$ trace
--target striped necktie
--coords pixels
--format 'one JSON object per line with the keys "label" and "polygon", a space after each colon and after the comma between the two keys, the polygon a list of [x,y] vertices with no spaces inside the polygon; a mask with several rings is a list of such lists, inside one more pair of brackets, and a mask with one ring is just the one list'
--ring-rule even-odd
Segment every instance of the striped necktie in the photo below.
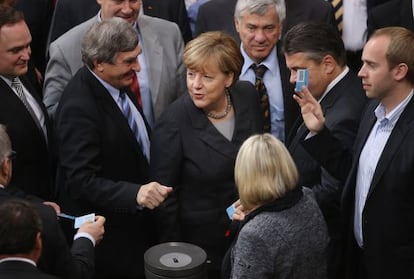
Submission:
{"label": "striped necktie", "polygon": [[336,24],[339,32],[342,34],[343,28],[343,4],[342,0],[329,0],[331,3],[334,9],[334,12]]}
{"label": "striped necktie", "polygon": [[23,86],[23,85],[18,78],[19,77],[16,77],[12,79],[11,87],[16,93],[16,94],[23,104],[33,119],[36,125],[42,133],[47,143],[48,140],[47,137],[47,131],[45,126],[43,126],[43,122],[42,124],[39,119],[30,105],[24,93]]}
{"label": "striped necktie", "polygon": [[139,119],[135,119],[134,115],[131,110],[126,93],[121,91],[119,94],[119,99],[121,106],[123,115],[124,115],[128,122],[128,124],[136,139],[140,146],[143,153],[149,162],[150,156],[150,144],[149,139],[144,120],[138,111]]}

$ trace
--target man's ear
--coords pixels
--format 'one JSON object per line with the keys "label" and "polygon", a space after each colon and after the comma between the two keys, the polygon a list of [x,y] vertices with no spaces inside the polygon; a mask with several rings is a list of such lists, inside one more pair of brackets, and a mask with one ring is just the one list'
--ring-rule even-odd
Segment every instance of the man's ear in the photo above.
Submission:
{"label": "man's ear", "polygon": [[332,74],[334,71],[336,66],[336,62],[334,58],[331,55],[327,54],[329,55],[325,55],[322,60],[323,68],[325,74]]}
{"label": "man's ear", "polygon": [[408,68],[407,64],[403,63],[399,63],[401,64],[396,65],[393,70],[394,72],[394,79],[398,81],[400,81],[406,78],[408,73]]}
{"label": "man's ear", "polygon": [[40,257],[42,253],[42,241],[41,232],[38,232],[36,235],[35,243],[32,251],[34,260],[36,263],[38,262]]}
{"label": "man's ear", "polygon": [[11,159],[7,158],[1,163],[0,172],[0,183],[6,186],[10,182],[12,174],[12,163]]}

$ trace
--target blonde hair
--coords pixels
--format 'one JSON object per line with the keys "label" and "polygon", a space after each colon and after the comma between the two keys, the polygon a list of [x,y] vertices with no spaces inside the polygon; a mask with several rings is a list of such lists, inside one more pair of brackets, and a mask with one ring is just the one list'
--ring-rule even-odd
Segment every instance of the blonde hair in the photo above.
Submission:
{"label": "blonde hair", "polygon": [[237,80],[241,72],[244,61],[242,54],[241,54],[239,46],[231,36],[223,32],[217,31],[203,33],[201,34],[186,45],[183,56],[183,61],[187,69],[191,69],[204,71],[209,66],[212,64],[217,64],[220,71],[226,74],[233,74],[233,83]]}
{"label": "blonde hair", "polygon": [[296,188],[298,180],[298,172],[295,163],[283,143],[270,134],[264,134],[262,135],[254,135],[247,139],[242,145],[237,156],[235,166],[235,179],[238,190],[241,203],[247,211],[257,206],[262,205],[282,197],[288,192]]}

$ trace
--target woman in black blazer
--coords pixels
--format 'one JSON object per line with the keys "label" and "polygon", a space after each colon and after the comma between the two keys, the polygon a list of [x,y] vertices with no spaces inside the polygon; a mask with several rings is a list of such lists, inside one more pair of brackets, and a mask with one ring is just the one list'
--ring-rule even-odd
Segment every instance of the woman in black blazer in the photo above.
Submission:
{"label": "woman in black blazer", "polygon": [[208,258],[209,278],[218,278],[222,258],[229,244],[226,235],[230,221],[225,209],[238,199],[234,178],[234,164],[239,147],[249,136],[263,131],[263,120],[258,95],[253,85],[248,82],[237,81],[243,62],[239,47],[231,37],[221,32],[207,32],[188,43],[185,49],[183,59],[187,69],[187,87],[189,93],[175,101],[164,113],[157,122],[151,138],[151,177],[164,185],[172,186],[175,190],[156,212],[162,241],[184,241],[198,245],[206,251]]}

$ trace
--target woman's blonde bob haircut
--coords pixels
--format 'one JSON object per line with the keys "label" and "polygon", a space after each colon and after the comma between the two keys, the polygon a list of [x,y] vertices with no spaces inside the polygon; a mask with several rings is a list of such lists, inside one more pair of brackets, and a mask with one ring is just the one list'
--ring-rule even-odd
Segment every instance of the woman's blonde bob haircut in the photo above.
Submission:
{"label": "woman's blonde bob haircut", "polygon": [[183,61],[188,70],[204,71],[212,65],[217,65],[220,71],[225,74],[233,74],[233,83],[238,80],[244,61],[243,57],[240,51],[240,47],[232,37],[224,32],[216,31],[202,33],[187,44],[184,50]]}
{"label": "woman's blonde bob haircut", "polygon": [[262,135],[255,135],[248,138],[242,145],[237,156],[235,166],[235,179],[238,190],[241,203],[246,211],[283,197],[288,192],[297,187],[298,179],[298,172],[295,163],[283,143],[270,134],[264,134]]}

